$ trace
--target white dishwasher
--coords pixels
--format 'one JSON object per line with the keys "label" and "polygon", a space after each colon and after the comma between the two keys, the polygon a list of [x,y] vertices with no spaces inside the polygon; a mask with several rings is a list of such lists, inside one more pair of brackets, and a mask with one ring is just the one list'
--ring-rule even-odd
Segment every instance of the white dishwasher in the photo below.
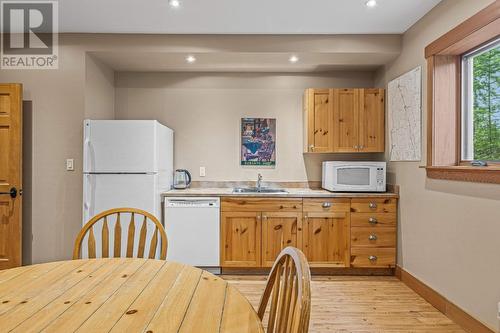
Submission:
{"label": "white dishwasher", "polygon": [[165,207],[164,224],[168,241],[167,260],[170,260],[203,268],[213,273],[220,273],[220,199],[216,197],[165,197]]}

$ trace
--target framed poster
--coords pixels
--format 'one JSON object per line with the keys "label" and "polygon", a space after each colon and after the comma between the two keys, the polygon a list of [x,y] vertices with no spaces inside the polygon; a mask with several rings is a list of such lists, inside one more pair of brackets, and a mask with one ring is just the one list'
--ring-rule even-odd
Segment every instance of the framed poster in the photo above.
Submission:
{"label": "framed poster", "polygon": [[241,118],[241,153],[240,164],[246,166],[275,166],[276,162],[276,119],[266,118]]}

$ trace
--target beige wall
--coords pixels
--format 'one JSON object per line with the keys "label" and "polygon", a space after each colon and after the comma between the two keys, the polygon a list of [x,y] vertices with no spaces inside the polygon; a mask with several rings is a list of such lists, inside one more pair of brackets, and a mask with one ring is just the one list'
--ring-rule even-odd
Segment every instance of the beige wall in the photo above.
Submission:
{"label": "beige wall", "polygon": [[114,111],[115,96],[114,77],[114,71],[93,56],[86,54],[85,61],[85,112],[84,117],[90,119],[114,119],[115,116]]}
{"label": "beige wall", "polygon": [[[457,182],[427,179],[424,169],[417,168],[426,162],[391,162],[389,169],[394,181],[401,186],[399,249],[399,265],[441,293],[450,300],[492,328],[498,330],[498,321],[496,317],[497,304],[500,300],[500,185]],[[426,71],[423,47],[493,1],[489,0],[445,0],[407,31],[403,38],[403,49],[399,58],[380,72],[377,78],[378,84],[384,86],[392,79],[417,66],[423,66],[423,101],[426,101]],[[426,124],[426,110],[423,102],[423,124]],[[424,125],[423,136],[425,157],[426,133]]]}
{"label": "beige wall", "polygon": [[[0,70],[0,82],[18,82],[23,84],[25,100],[32,101],[32,132],[24,138],[32,143],[31,161],[32,165],[31,175],[32,231],[33,236],[31,260],[35,263],[69,258],[74,238],[81,224],[82,177],[81,173],[82,135],[82,123],[84,116],[85,60],[84,52],[78,47],[60,44],[60,70]],[[65,172],[65,158],[75,158],[76,172]],[[23,240],[28,241],[30,237],[26,235]],[[23,258],[30,258],[27,254]]]}
{"label": "beige wall", "polygon": [[[70,258],[75,237],[81,227],[82,203],[82,127],[84,118],[113,118],[111,106],[114,102],[110,69],[87,55],[110,52],[115,54],[129,52],[136,57],[141,52],[183,52],[288,52],[312,52],[355,53],[395,55],[400,50],[400,37],[395,35],[345,36],[261,36],[202,36],[190,35],[174,36],[151,35],[59,34],[59,70],[0,70],[0,83],[18,82],[24,85],[24,100],[31,101],[32,116],[26,141],[32,145],[25,160],[31,162],[31,169],[26,169],[25,178],[31,181],[31,196],[26,202],[26,214],[32,221],[27,220],[25,242],[31,241],[30,227],[33,236],[31,248],[27,242],[24,248],[30,252],[23,256],[27,262],[39,263]],[[75,171],[65,171],[66,158],[75,158]]]}
{"label": "beige wall", "polygon": [[[326,74],[283,74],[263,73],[259,74],[237,73],[116,73],[116,119],[156,119],[175,130],[175,167],[189,169],[195,180],[219,181],[228,180],[256,180],[258,173],[262,173],[264,180],[281,181],[321,180],[321,160],[330,159],[353,158],[347,155],[331,155],[315,156],[303,153],[302,97],[305,87],[373,87],[373,72],[335,72]],[[277,163],[275,168],[243,167],[239,165],[240,151],[240,121],[241,117],[268,117],[277,119]],[[206,166],[206,177],[199,177],[199,166]],[[376,155],[365,155],[364,158],[376,158]]]}

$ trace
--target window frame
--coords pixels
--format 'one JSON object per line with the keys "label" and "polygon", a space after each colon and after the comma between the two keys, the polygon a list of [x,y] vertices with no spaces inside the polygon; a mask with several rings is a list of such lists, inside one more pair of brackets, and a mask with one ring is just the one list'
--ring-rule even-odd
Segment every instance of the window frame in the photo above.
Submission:
{"label": "window frame", "polygon": [[485,166],[473,166],[470,162],[462,160],[462,124],[461,120],[462,112],[462,56],[493,40],[500,38],[500,0],[497,0],[479,12],[425,47],[425,56],[427,64],[427,162],[425,167],[428,178],[500,184],[500,163],[492,162]]}

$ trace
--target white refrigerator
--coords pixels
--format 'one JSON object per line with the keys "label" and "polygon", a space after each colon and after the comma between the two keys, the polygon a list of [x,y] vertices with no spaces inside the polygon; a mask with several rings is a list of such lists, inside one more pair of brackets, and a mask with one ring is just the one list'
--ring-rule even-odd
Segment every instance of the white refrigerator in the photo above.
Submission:
{"label": "white refrigerator", "polygon": [[[137,208],[150,212],[161,221],[161,192],[171,189],[173,174],[173,130],[154,120],[84,120],[83,176],[83,224],[87,223],[93,216],[105,210],[120,207],[128,207]],[[122,244],[126,244],[126,234],[128,219],[122,218],[123,227]],[[136,221],[136,233],[138,237],[142,221]],[[95,232],[96,244],[100,244],[100,232]],[[97,248],[98,255],[103,251]],[[126,251],[123,245],[121,251]],[[85,238],[83,244],[86,244]]]}

